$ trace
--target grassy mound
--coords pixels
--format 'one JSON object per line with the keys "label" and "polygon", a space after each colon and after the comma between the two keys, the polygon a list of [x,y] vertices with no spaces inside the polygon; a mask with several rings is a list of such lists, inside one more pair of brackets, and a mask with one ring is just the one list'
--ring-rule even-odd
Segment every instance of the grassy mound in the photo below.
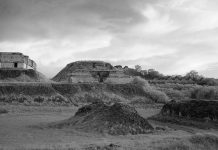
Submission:
{"label": "grassy mound", "polygon": [[190,126],[192,126],[203,129],[208,129],[212,128],[217,129],[218,127],[218,101],[212,101],[194,100],[189,100],[191,101],[175,102],[175,101],[165,104],[160,112],[161,113],[150,118],[151,119],[160,121],[165,122],[183,125]]}
{"label": "grassy mound", "polygon": [[51,84],[47,83],[1,83],[0,86],[0,102],[3,103],[9,103],[30,105],[55,104],[59,105],[69,103],[67,100],[54,89],[53,89]]}
{"label": "grassy mound", "polygon": [[163,107],[161,111],[161,114],[164,115],[174,116],[191,118],[196,119],[209,119],[213,121],[214,120],[218,120],[218,101],[210,101],[194,100],[190,100],[192,101],[176,102],[172,102],[165,105]]}
{"label": "grassy mound", "polygon": [[[0,102],[7,103],[11,103],[15,102],[22,103],[29,105],[33,102],[34,105],[46,105],[52,103],[67,105],[75,105],[77,106],[87,104],[98,101],[109,102],[107,103],[115,102],[119,102],[131,104],[139,101],[144,103],[145,106],[148,103],[161,103],[166,102],[165,94],[154,89],[155,94],[151,95],[151,92],[145,91],[144,88],[135,84],[127,83],[129,84],[101,84],[97,83],[93,84],[77,84],[55,83],[27,83],[21,82],[19,83],[0,83]],[[160,94],[158,95],[158,91]]]}
{"label": "grassy mound", "polygon": [[0,82],[42,82],[49,81],[43,74],[32,69],[26,69],[28,70],[22,69],[0,69]]}
{"label": "grassy mound", "polygon": [[88,105],[81,108],[76,112],[75,116],[72,117],[66,120],[56,123],[52,123],[48,125],[48,127],[55,128],[72,128],[81,130],[86,132],[89,131],[93,131],[99,133],[104,133],[114,135],[138,134],[144,134],[152,131],[153,127],[149,124],[147,120],[140,116],[135,109],[127,105],[122,104],[118,103],[114,103],[113,105],[107,105],[103,103],[94,103],[89,105]]}

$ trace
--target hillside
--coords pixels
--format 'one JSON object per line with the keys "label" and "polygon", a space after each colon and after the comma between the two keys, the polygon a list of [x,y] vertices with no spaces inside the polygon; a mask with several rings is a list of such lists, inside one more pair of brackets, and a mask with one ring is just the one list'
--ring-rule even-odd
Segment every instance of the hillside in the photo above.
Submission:
{"label": "hillside", "polygon": [[103,101],[107,103],[116,102],[121,102],[129,104],[134,101],[135,103],[142,100],[144,104],[149,103],[162,103],[166,101],[166,98],[161,95],[163,94],[157,93],[152,94],[157,96],[155,97],[148,93],[150,92],[144,90],[142,87],[135,84],[97,84],[99,83],[93,84],[69,84],[61,83],[63,84],[57,83],[37,83],[0,83],[0,103],[24,103],[28,105],[36,104],[39,105],[48,105],[52,104],[59,105],[74,105],[78,106],[83,105],[89,103]]}
{"label": "hillside", "polygon": [[28,70],[22,69],[0,69],[0,82],[47,82],[49,81],[43,74],[32,69],[26,69]]}
{"label": "hillside", "polygon": [[98,68],[104,69],[108,70],[106,69],[111,69],[114,67],[109,63],[101,61],[76,61],[78,62],[74,62],[69,64],[64,68],[54,77],[51,79],[57,82],[68,81],[68,74],[74,72],[78,70],[92,70]]}

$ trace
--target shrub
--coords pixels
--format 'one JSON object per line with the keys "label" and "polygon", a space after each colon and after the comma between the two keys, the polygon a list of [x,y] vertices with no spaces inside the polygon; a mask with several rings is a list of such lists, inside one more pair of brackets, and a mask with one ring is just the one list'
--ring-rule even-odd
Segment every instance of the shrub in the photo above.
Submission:
{"label": "shrub", "polygon": [[34,98],[34,102],[42,103],[44,100],[44,98],[39,96],[39,97]]}
{"label": "shrub", "polygon": [[177,100],[184,100],[186,97],[184,93],[178,90],[170,89],[165,89],[164,91],[167,95],[168,96],[172,99]]}
{"label": "shrub", "polygon": [[218,137],[211,135],[207,135],[203,136],[197,135],[198,136],[194,136],[190,138],[190,142],[195,145],[196,149],[200,148],[210,150],[218,149]]}
{"label": "shrub", "polygon": [[0,97],[0,102],[6,102],[6,97],[2,97],[4,96]]}
{"label": "shrub", "polygon": [[169,101],[169,97],[163,92],[159,91],[155,89],[151,89],[153,88],[145,90],[145,93],[148,94],[148,95],[154,102],[159,103],[164,103]]}
{"label": "shrub", "polygon": [[56,95],[58,96],[51,97],[51,101],[53,102],[62,103],[67,103],[68,101],[62,96],[60,95]]}
{"label": "shrub", "polygon": [[146,95],[154,101],[154,102],[159,103],[164,103],[168,101],[169,101],[169,97],[163,92],[158,90],[153,87],[151,87],[147,81],[139,77],[135,77],[137,78],[133,79],[132,83],[138,86],[142,87]]}
{"label": "shrub", "polygon": [[214,87],[202,87],[194,89],[191,93],[191,98],[198,99],[208,99],[212,100],[210,99],[215,99],[217,98],[218,90]]}
{"label": "shrub", "polygon": [[150,87],[150,85],[149,85],[148,81],[145,80],[139,77],[135,77],[132,81],[131,83],[141,87]]}

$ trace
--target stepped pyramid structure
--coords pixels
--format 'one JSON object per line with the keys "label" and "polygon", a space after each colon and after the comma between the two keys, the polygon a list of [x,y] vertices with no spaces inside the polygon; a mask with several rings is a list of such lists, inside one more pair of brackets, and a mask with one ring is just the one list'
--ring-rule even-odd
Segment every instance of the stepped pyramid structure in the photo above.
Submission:
{"label": "stepped pyramid structure", "polygon": [[[109,63],[101,61],[78,61],[69,64],[56,75],[52,80],[56,81],[57,82],[79,83],[85,83],[102,82],[121,83],[127,83],[131,81],[133,79],[129,76],[124,74],[123,70],[118,68],[114,67]],[[98,78],[101,77],[103,78]]]}

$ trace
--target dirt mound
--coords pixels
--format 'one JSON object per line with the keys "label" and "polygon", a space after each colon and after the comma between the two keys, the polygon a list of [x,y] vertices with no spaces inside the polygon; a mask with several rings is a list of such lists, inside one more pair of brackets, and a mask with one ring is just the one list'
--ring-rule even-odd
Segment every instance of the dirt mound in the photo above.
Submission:
{"label": "dirt mound", "polygon": [[175,116],[189,118],[208,120],[209,119],[213,121],[217,121],[218,119],[218,101],[212,101],[194,100],[190,100],[192,101],[176,102],[171,102],[167,104],[164,105],[161,111],[161,115],[166,116]]}
{"label": "dirt mound", "polygon": [[67,81],[68,79],[68,74],[74,72],[78,70],[92,70],[96,68],[108,69],[112,69],[114,67],[109,63],[101,61],[76,61],[78,62],[74,62],[69,64],[63,69],[54,77],[53,77],[52,81],[53,80],[57,82],[63,81]]}
{"label": "dirt mound", "polygon": [[43,74],[32,69],[26,69],[28,70],[20,69],[0,69],[0,82],[44,82],[49,80],[47,79],[46,78]]}
{"label": "dirt mound", "polygon": [[122,104],[118,103],[114,103],[113,105],[107,105],[103,103],[94,103],[83,107],[78,110],[74,116],[66,120],[56,123],[52,123],[48,125],[48,127],[55,128],[66,128],[64,127],[78,129],[87,132],[92,131],[100,133],[104,133],[114,135],[138,134],[143,134],[151,132],[154,128],[149,124],[147,120],[140,116],[134,108],[127,105]]}

